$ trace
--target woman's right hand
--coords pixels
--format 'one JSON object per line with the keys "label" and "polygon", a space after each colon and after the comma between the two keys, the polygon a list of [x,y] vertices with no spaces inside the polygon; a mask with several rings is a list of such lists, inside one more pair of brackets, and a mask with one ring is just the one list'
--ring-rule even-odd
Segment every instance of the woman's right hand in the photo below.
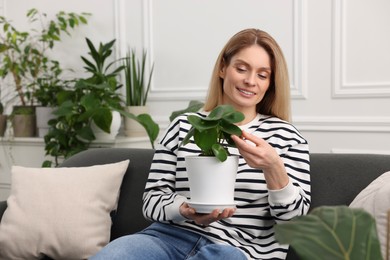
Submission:
{"label": "woman's right hand", "polygon": [[180,207],[179,210],[181,215],[182,215],[188,219],[192,220],[197,224],[203,226],[207,226],[211,223],[222,219],[232,217],[236,210],[236,208],[225,208],[221,213],[219,209],[216,209],[212,211],[212,212],[208,214],[202,213],[196,213],[196,210],[188,205],[188,204],[184,202]]}

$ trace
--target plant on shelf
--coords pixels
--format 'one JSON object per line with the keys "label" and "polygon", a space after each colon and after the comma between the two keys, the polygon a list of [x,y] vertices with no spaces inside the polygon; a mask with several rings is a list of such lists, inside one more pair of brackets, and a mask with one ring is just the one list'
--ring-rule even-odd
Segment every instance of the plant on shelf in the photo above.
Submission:
{"label": "plant on shelf", "polygon": [[150,89],[154,66],[152,65],[147,81],[145,81],[146,65],[146,61],[147,55],[146,51],[143,51],[141,60],[139,61],[137,58],[135,50],[129,50],[124,60],[125,74],[126,100],[126,106],[145,106],[147,101],[148,96]]}
{"label": "plant on shelf", "polygon": [[381,254],[379,241],[376,228],[375,219],[367,212],[362,209],[356,209],[345,206],[324,206],[313,209],[308,215],[298,217],[285,223],[281,223],[275,226],[275,231],[276,239],[283,244],[289,244],[302,260],[323,259],[338,259],[342,260],[363,259],[383,259]]}
{"label": "plant on shelf", "polygon": [[[150,88],[154,67],[153,65],[147,77],[146,74],[146,61],[147,55],[146,51],[143,51],[140,61],[137,57],[135,50],[129,50],[123,59],[124,73],[124,81],[126,96],[125,102],[126,104],[126,111],[131,114],[142,120],[138,120],[132,116],[126,116],[124,121],[125,127],[125,134],[132,137],[143,136],[145,135],[145,130],[151,140],[153,139],[152,144],[157,137],[159,130],[158,125],[154,123],[148,113],[148,108],[146,105]],[[145,123],[146,120],[147,126]]]}
{"label": "plant on shelf", "polygon": [[[53,20],[47,21],[45,19],[47,15],[38,11],[37,9],[30,9],[27,13],[28,22],[32,25],[31,32],[24,31],[20,31],[13,26],[11,22],[4,17],[0,15],[0,23],[4,32],[1,36],[0,49],[1,62],[0,69],[0,76],[4,79],[7,75],[11,75],[14,83],[14,88],[19,99],[21,105],[34,105],[34,93],[37,87],[37,82],[40,77],[52,74],[52,69],[57,70],[56,66],[50,66],[51,60],[47,54],[48,50],[53,48],[56,42],[60,41],[62,33],[70,34],[68,30],[87,23],[87,13],[78,14],[74,13],[58,12]],[[41,25],[41,30],[34,29],[37,23]]]}
{"label": "plant on shelf", "polygon": [[[56,167],[59,163],[59,159],[63,158],[65,159],[81,151],[88,149],[92,141],[96,139],[97,127],[106,133],[110,133],[113,139],[118,132],[120,125],[120,114],[130,117],[139,122],[147,129],[152,145],[158,134],[158,125],[151,119],[150,115],[142,115],[136,116],[123,110],[123,97],[117,90],[122,86],[118,80],[119,74],[124,69],[123,65],[115,68],[116,60],[109,61],[113,52],[115,39],[105,44],[101,43],[96,48],[90,40],[86,37],[86,42],[89,49],[89,58],[82,56],[81,58],[84,63],[84,67],[90,76],[86,78],[77,79],[66,83],[64,89],[58,93],[57,97],[59,106],[54,113],[56,117],[49,121],[50,128],[48,134],[44,136],[46,154],[54,157]],[[119,120],[114,120],[119,123],[115,130],[112,126],[113,119],[119,116]],[[43,163],[43,166],[48,167],[53,163],[48,160]]]}
{"label": "plant on shelf", "polygon": [[[44,136],[46,154],[55,157],[55,165],[58,165],[59,158],[67,158],[89,147],[91,142],[96,139],[95,134],[92,129],[92,124],[94,124],[106,133],[111,133],[111,125],[113,118],[113,111],[122,111],[122,100],[121,96],[116,90],[121,87],[117,79],[123,67],[113,68],[115,61],[107,62],[113,52],[112,50],[115,40],[109,42],[104,44],[100,43],[97,49],[87,37],[86,40],[89,50],[88,54],[92,58],[91,60],[83,56],[81,58],[85,65],[84,69],[91,75],[86,78],[77,79],[72,82],[68,82],[68,86],[57,94],[59,107],[55,112],[56,118],[49,121],[50,128],[48,134]],[[51,166],[51,161],[45,161],[43,166]]]}
{"label": "plant on shelf", "polygon": [[15,91],[15,95],[12,99],[16,106],[34,106],[38,104],[37,99],[40,94],[35,92],[40,88],[39,82],[41,78],[54,77],[58,76],[57,71],[59,67],[58,63],[49,57],[48,51],[54,47],[55,43],[60,41],[63,33],[70,35],[70,30],[87,23],[87,17],[90,15],[86,13],[79,14],[60,11],[56,14],[54,19],[47,20],[47,15],[38,11],[37,9],[29,9],[26,15],[31,28],[29,31],[21,31],[12,25],[11,21],[7,20],[4,16],[0,16],[0,24],[3,32],[0,36],[0,76],[3,80],[7,80]]}
{"label": "plant on shelf", "polygon": [[234,124],[244,120],[244,116],[240,111],[235,111],[233,107],[229,105],[221,105],[213,109],[207,117],[202,117],[195,115],[188,115],[187,119],[192,126],[182,142],[181,145],[185,145],[190,142],[190,138],[193,137],[195,143],[201,150],[201,156],[215,156],[218,160],[222,162],[226,160],[229,154],[228,150],[228,146],[236,146],[230,136],[233,135],[241,136],[242,132],[240,128]]}

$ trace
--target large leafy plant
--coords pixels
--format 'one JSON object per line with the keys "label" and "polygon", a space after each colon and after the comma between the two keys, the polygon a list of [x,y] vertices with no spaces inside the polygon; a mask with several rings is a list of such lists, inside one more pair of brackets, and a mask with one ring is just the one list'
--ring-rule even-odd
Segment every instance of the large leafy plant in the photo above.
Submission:
{"label": "large leafy plant", "polygon": [[279,243],[284,244],[289,244],[296,252],[302,260],[328,259],[337,260],[351,260],[364,259],[368,260],[375,259],[382,259],[376,227],[375,220],[370,214],[362,209],[356,209],[345,206],[324,206],[313,209],[308,215],[298,217],[288,222],[281,224],[275,225],[275,236]]}
{"label": "large leafy plant", "polygon": [[207,117],[202,117],[195,115],[188,115],[187,119],[192,126],[180,145],[184,145],[190,142],[191,137],[193,137],[195,143],[201,150],[201,156],[214,156],[221,162],[225,161],[230,154],[228,150],[228,146],[235,146],[235,142],[231,139],[231,135],[241,136],[242,132],[241,129],[234,124],[240,122],[245,118],[244,114],[235,110],[231,105],[219,105],[211,111]]}
{"label": "large leafy plant", "polygon": [[56,14],[54,19],[46,20],[47,15],[38,11],[37,9],[30,9],[27,13],[28,22],[31,26],[31,30],[27,31],[21,31],[14,27],[11,21],[0,15],[0,24],[3,32],[0,36],[0,77],[5,78],[10,75],[13,81],[14,88],[20,104],[24,106],[29,105],[34,105],[36,101],[35,91],[39,86],[39,78],[56,78],[60,69],[57,63],[48,56],[48,50],[52,49],[56,42],[60,41],[62,34],[70,34],[70,30],[87,22],[88,13],[77,14],[72,12],[68,13],[61,11]]}
{"label": "large leafy plant", "polygon": [[[46,154],[55,158],[55,165],[59,164],[59,158],[67,158],[81,151],[88,149],[91,142],[96,139],[91,128],[91,123],[93,122],[104,131],[109,133],[112,120],[112,111],[117,111],[123,115],[130,117],[137,121],[144,126],[150,138],[152,146],[158,135],[159,127],[152,119],[149,115],[143,114],[138,116],[128,113],[123,110],[123,101],[122,96],[117,90],[122,86],[118,80],[119,74],[123,70],[123,66],[115,67],[116,60],[110,61],[110,57],[113,52],[114,40],[104,44],[101,42],[97,48],[87,37],[86,40],[89,50],[89,58],[82,56],[81,58],[85,65],[84,67],[90,76],[86,78],[77,79],[73,82],[68,82],[66,88],[57,95],[59,106],[55,112],[56,118],[49,121],[50,129],[47,135],[44,137]],[[51,166],[51,161],[45,161],[43,166]]]}
{"label": "large leafy plant", "polygon": [[[105,132],[109,132],[112,120],[112,111],[122,109],[121,102],[121,96],[116,90],[121,86],[117,80],[122,67],[113,68],[114,61],[109,61],[115,41],[115,39],[105,44],[101,43],[96,48],[90,40],[86,37],[86,41],[89,49],[89,58],[82,56],[81,58],[85,65],[84,67],[89,74],[87,78],[76,79],[74,82],[70,82],[67,88],[62,91],[57,95],[59,106],[55,112],[56,118],[49,121],[50,129],[48,134],[44,137],[46,154],[54,157],[56,166],[58,163],[58,157],[67,158],[79,152],[88,148],[90,144],[95,138],[94,134],[91,128],[92,121]],[[51,162],[45,162],[43,166],[49,166]]]}

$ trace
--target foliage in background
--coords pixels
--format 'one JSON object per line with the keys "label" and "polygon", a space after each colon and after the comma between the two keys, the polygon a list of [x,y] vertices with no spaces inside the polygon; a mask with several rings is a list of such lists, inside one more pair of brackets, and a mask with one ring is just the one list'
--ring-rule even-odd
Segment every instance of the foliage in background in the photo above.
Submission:
{"label": "foliage in background", "polygon": [[[0,36],[0,77],[5,78],[9,75],[12,77],[16,94],[19,99],[19,104],[24,105],[34,105],[36,100],[34,94],[39,84],[38,80],[41,78],[47,79],[56,78],[61,71],[59,63],[49,58],[47,54],[48,50],[53,48],[56,42],[60,41],[63,32],[70,35],[70,30],[83,24],[87,24],[87,17],[90,15],[86,13],[78,14],[74,13],[58,12],[52,20],[46,21],[47,15],[38,11],[37,9],[29,9],[26,15],[31,28],[29,31],[21,31],[14,27],[11,22],[4,17],[0,15],[0,22],[3,32]],[[38,31],[36,24],[40,25]]]}
{"label": "foliage in background", "polygon": [[[134,119],[144,126],[149,136],[152,146],[153,146],[159,132],[159,127],[152,119],[150,115],[144,114],[138,116],[125,112],[123,108],[123,96],[117,91],[122,85],[118,80],[119,75],[125,66],[114,67],[117,61],[109,61],[113,53],[115,39],[105,44],[100,43],[97,49],[87,37],[86,41],[89,49],[89,58],[82,56],[81,58],[84,63],[84,67],[90,75],[88,78],[82,78],[68,83],[66,87],[57,96],[59,107],[54,113],[57,117],[49,121],[50,128],[48,133],[44,138],[46,155],[54,156],[54,165],[57,166],[60,158],[65,159],[81,151],[88,149],[91,143],[95,138],[94,134],[91,128],[92,121],[102,130],[109,133],[112,120],[112,111],[117,111],[123,115]],[[52,165],[52,161],[45,161],[42,166],[49,167]]]}
{"label": "foliage in background", "polygon": [[339,260],[376,259],[382,259],[376,227],[375,220],[369,213],[361,209],[355,209],[344,206],[324,206],[313,209],[308,215],[298,217],[290,221],[275,226],[275,236],[279,243],[284,244],[289,244],[296,252],[302,260],[329,259]]}
{"label": "foliage in background", "polygon": [[219,105],[211,111],[207,117],[202,117],[195,115],[188,115],[187,118],[192,126],[180,145],[184,145],[190,142],[191,137],[193,136],[195,144],[201,149],[201,156],[215,156],[218,160],[222,162],[226,160],[229,154],[228,150],[228,146],[235,146],[235,142],[231,139],[231,135],[241,136],[242,132],[240,128],[234,124],[242,121],[245,117],[243,113],[236,111],[231,105]]}
{"label": "foliage in background", "polygon": [[188,107],[180,110],[174,111],[171,114],[169,118],[170,122],[171,122],[178,116],[185,113],[190,112],[194,112],[194,113],[200,110],[204,105],[204,103],[196,100],[191,100],[189,103]]}
{"label": "foliage in background", "polygon": [[126,55],[124,59],[123,64],[125,68],[125,77],[126,99],[126,106],[142,106],[146,105],[148,94],[150,89],[152,74],[153,76],[154,64],[152,67],[147,81],[145,81],[145,69],[147,53],[143,51],[141,60],[138,60],[136,55],[135,50],[129,50]]}
{"label": "foliage in background", "polygon": [[[75,80],[72,84],[58,94],[58,99],[59,107],[54,113],[57,117],[49,121],[50,128],[48,134],[44,137],[46,154],[54,157],[56,167],[59,162],[59,158],[67,158],[81,151],[88,149],[91,142],[96,139],[91,128],[92,121],[105,132],[109,132],[112,119],[112,110],[122,110],[122,99],[120,94],[116,90],[122,86],[117,80],[119,74],[123,67],[114,68],[114,61],[107,63],[113,52],[114,40],[104,44],[100,43],[97,49],[87,37],[86,41],[89,48],[89,55],[91,59],[82,56],[81,58],[84,63],[86,71],[90,73],[89,77]],[[43,166],[51,166],[51,161],[45,161]]]}

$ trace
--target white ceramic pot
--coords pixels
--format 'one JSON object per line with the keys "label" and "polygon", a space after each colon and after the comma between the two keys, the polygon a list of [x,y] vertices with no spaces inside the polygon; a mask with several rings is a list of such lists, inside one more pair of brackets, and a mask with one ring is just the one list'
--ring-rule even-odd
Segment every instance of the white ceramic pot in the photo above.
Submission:
{"label": "white ceramic pot", "polygon": [[115,139],[115,138],[119,132],[121,125],[121,117],[120,113],[116,111],[112,111],[112,120],[110,129],[110,133],[107,133],[105,132],[94,124],[94,122],[91,123],[91,127],[97,140],[111,140]]}
{"label": "white ceramic pot", "polygon": [[53,113],[53,111],[57,108],[49,107],[42,107],[38,106],[40,107],[36,107],[36,121],[38,132],[38,136],[40,137],[44,137],[47,133],[49,129],[48,121],[53,118],[55,117]]}
{"label": "white ceramic pot", "polygon": [[214,157],[196,156],[185,157],[185,162],[189,180],[190,192],[190,198],[189,205],[194,208],[200,213],[208,213],[217,208],[223,210],[224,208],[235,207],[234,196],[235,183],[238,165],[238,156],[229,156],[225,162],[221,162]]}
{"label": "white ceramic pot", "polygon": [[[129,137],[142,137],[147,136],[147,133],[144,127],[136,121],[130,118],[126,117],[124,117],[125,135]],[[127,106],[126,109],[127,112],[135,115],[136,116],[143,114],[150,112],[149,111],[147,106]]]}

